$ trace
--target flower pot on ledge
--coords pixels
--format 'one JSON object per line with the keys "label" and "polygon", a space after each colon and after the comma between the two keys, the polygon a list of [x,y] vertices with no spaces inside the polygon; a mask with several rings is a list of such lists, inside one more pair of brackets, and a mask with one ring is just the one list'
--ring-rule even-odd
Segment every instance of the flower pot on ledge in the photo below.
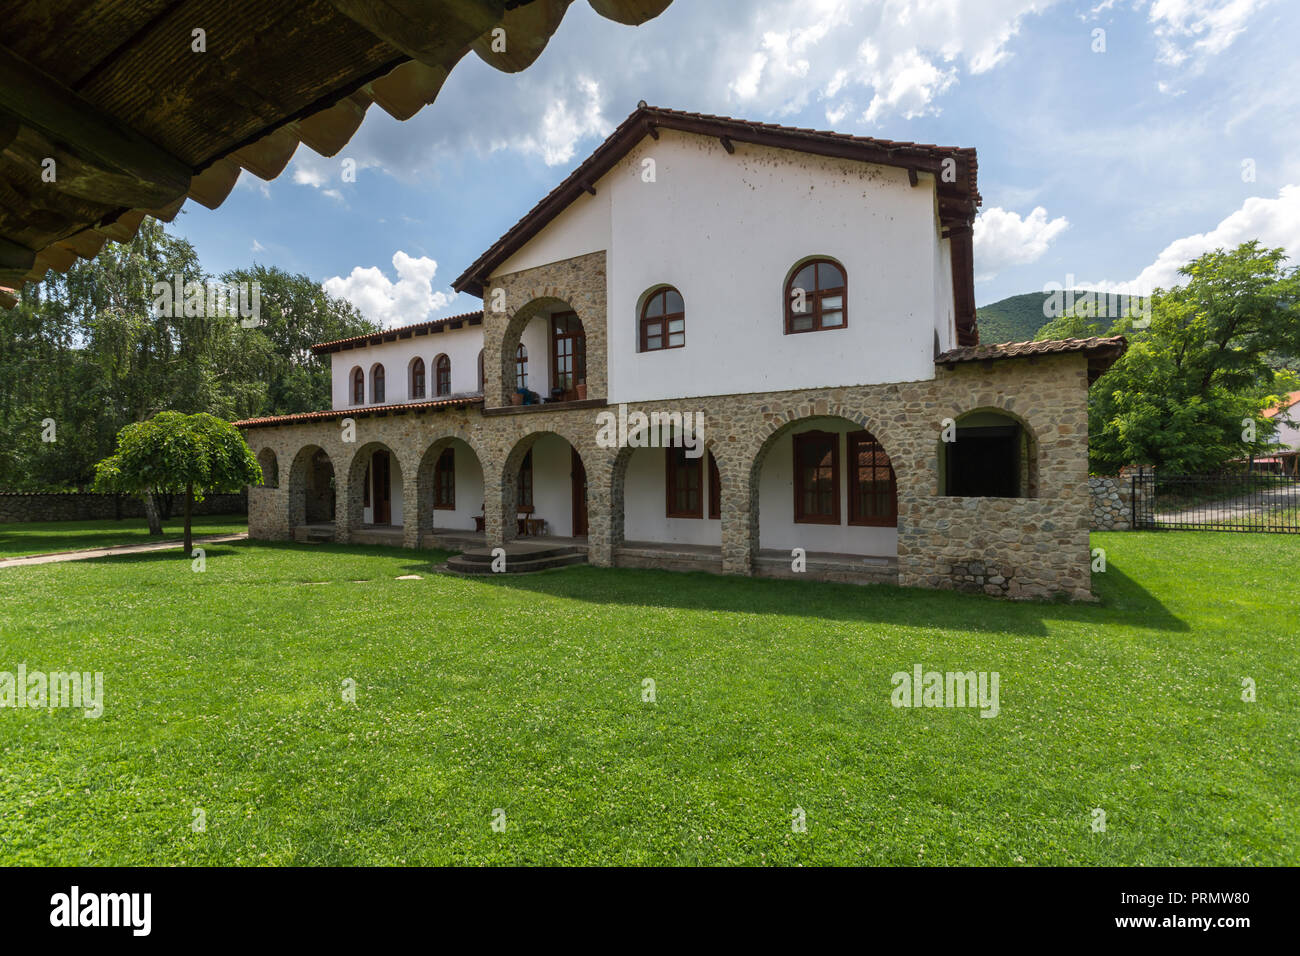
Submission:
{"label": "flower pot on ledge", "polygon": [[577,400],[585,400],[587,397],[587,387],[585,383],[576,385]]}
{"label": "flower pot on ledge", "polygon": [[523,403],[524,396],[518,392],[510,394],[510,404],[513,406],[521,406]]}

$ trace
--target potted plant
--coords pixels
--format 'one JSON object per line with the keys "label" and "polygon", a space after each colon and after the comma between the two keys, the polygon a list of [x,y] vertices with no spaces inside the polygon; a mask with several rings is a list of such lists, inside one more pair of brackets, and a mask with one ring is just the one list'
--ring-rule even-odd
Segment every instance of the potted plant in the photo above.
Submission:
{"label": "potted plant", "polygon": [[517,388],[515,392],[510,395],[510,402],[512,406],[521,406],[524,402],[524,390]]}
{"label": "potted plant", "polygon": [[587,386],[585,382],[577,384],[575,387],[578,400],[585,400],[587,396]]}

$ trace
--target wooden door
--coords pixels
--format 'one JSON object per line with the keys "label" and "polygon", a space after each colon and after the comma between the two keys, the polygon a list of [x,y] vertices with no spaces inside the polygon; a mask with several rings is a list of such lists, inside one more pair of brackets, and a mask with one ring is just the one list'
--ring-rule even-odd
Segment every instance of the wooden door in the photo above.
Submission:
{"label": "wooden door", "polygon": [[569,312],[552,315],[552,386],[563,390],[562,400],[569,401],[577,397],[577,385],[585,383],[585,335],[581,322],[575,313]]}
{"label": "wooden door", "polygon": [[373,520],[374,525],[387,525],[391,523],[391,503],[390,458],[388,451],[380,450],[373,453],[372,464],[373,486],[372,501],[374,501]]}
{"label": "wooden door", "polygon": [[578,537],[588,535],[587,490],[587,476],[580,456],[576,450],[571,448],[571,484],[572,492],[573,536]]}

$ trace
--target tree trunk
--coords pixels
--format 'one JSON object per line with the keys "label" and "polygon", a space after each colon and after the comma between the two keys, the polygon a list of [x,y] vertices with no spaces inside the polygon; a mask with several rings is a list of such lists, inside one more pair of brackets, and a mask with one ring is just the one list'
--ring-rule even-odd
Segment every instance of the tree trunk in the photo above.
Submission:
{"label": "tree trunk", "polygon": [[150,535],[161,537],[163,533],[161,518],[152,492],[145,491],[141,497]]}
{"label": "tree trunk", "polygon": [[191,525],[193,494],[193,487],[191,482],[186,488],[184,507],[184,548],[186,556],[192,555],[192,538]]}

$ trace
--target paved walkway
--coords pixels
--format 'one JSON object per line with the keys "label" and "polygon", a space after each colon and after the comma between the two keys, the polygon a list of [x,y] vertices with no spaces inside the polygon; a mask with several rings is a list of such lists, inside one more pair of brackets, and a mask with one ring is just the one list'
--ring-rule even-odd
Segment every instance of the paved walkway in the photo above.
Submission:
{"label": "paved walkway", "polygon": [[[183,538],[145,543],[23,556],[0,560],[0,568],[7,567],[81,560],[124,554],[144,553],[175,548],[183,543]],[[234,534],[199,536],[193,538],[194,545],[222,543],[243,540],[248,537],[247,532]]]}

